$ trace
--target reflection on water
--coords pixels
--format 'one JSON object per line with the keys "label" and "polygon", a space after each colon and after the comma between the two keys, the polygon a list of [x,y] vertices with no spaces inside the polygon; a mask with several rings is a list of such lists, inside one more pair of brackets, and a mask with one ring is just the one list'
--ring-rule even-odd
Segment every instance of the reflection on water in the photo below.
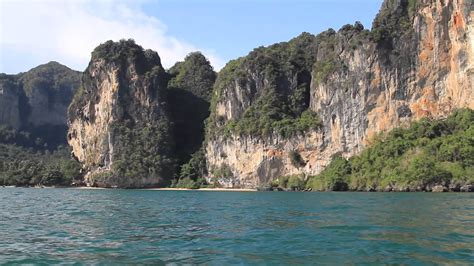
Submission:
{"label": "reflection on water", "polygon": [[0,262],[37,263],[73,262],[94,263],[191,263],[270,263],[290,264],[313,263],[379,263],[410,264],[455,263],[468,264],[474,262],[474,194],[388,193],[270,193],[170,191],[41,189],[0,189]]}

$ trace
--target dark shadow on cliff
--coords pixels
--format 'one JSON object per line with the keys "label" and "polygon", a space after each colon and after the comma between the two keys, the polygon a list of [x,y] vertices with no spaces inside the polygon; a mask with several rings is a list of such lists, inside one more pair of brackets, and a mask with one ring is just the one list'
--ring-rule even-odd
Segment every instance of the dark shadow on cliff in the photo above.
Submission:
{"label": "dark shadow on cliff", "polygon": [[173,126],[173,130],[175,138],[176,150],[175,154],[178,160],[178,164],[181,165],[187,162],[191,159],[191,155],[200,149],[204,140],[204,122],[210,114],[209,109],[210,104],[205,100],[184,89],[176,88],[170,88],[167,93],[169,112],[170,112],[171,120],[174,121]]}

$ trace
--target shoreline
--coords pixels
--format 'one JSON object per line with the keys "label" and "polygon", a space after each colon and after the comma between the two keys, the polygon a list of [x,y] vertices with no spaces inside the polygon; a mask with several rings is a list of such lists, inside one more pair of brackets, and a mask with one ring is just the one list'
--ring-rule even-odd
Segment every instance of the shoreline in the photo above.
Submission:
{"label": "shoreline", "polygon": [[[225,192],[255,192],[259,190],[255,189],[245,188],[239,189],[235,188],[201,188],[197,189],[177,188],[138,188],[134,189],[123,189],[126,190],[134,190],[155,191],[204,191]],[[68,187],[69,189],[90,190],[103,190],[122,189],[120,188],[113,188],[91,187],[83,186],[81,187]]]}
{"label": "shoreline", "polygon": [[62,189],[88,190],[118,190],[116,189],[125,190],[133,190],[156,191],[200,191],[223,192],[257,192],[257,189],[245,188],[201,188],[197,189],[177,188],[133,188],[129,189],[125,188],[115,188],[93,187],[82,186],[78,187],[63,187],[47,186],[37,187],[33,186],[29,187],[15,186],[0,186],[0,188],[20,188],[43,189],[53,189],[57,188]]}
{"label": "shoreline", "polygon": [[160,191],[208,191],[223,192],[221,191],[228,192],[256,192],[257,190],[258,189],[242,188],[241,189],[235,188],[202,188],[196,189],[178,188],[145,188],[140,190]]}
{"label": "shoreline", "polygon": [[[94,187],[82,186],[76,186],[78,187],[70,186],[44,186],[40,187],[36,186],[26,187],[18,186],[0,186],[0,188],[23,188],[42,189],[40,188],[48,189],[52,189],[56,188],[65,189],[90,190],[118,190],[116,189],[125,190],[133,190],[156,191],[187,191],[222,192],[266,192],[266,190],[259,190],[255,188],[201,188],[197,189],[179,188],[114,188]],[[449,190],[445,191],[290,191],[280,190],[278,191],[268,191],[271,192],[311,192],[320,193],[329,192],[342,193],[347,192],[370,193],[472,193],[472,191],[453,191]]]}

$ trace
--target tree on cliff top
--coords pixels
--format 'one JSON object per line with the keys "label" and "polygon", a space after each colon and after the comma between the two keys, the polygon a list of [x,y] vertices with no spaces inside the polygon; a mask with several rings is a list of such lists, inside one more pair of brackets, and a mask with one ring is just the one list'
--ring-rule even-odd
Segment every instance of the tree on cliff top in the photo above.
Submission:
{"label": "tree on cliff top", "polygon": [[197,97],[210,103],[212,93],[212,89],[217,75],[210,63],[206,58],[206,57],[199,52],[194,52],[187,55],[184,61],[178,62],[172,67],[168,71],[172,77],[168,85],[171,89],[175,88],[185,90],[190,92]]}

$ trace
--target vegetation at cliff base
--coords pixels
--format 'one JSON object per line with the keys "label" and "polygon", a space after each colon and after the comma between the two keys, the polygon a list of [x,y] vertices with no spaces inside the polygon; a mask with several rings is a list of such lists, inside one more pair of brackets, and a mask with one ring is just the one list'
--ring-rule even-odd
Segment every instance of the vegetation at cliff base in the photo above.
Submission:
{"label": "vegetation at cliff base", "polygon": [[398,128],[393,130],[385,136],[380,136],[365,150],[358,155],[347,160],[337,155],[325,170],[317,176],[310,177],[306,187],[315,190],[379,190],[416,191],[429,190],[437,184],[457,191],[464,184],[474,184],[474,111],[469,109],[462,109],[455,112],[446,119],[438,120],[423,119],[414,123],[408,128]]}
{"label": "vegetation at cliff base", "polygon": [[203,177],[208,175],[208,171],[207,168],[205,155],[204,150],[201,149],[192,155],[190,160],[186,163],[181,166],[179,175],[179,179],[188,178],[192,180],[196,180]]}
{"label": "vegetation at cliff base", "polygon": [[173,143],[169,131],[169,120],[162,118],[152,123],[135,123],[129,120],[124,120],[112,125],[111,134],[116,136],[115,145],[115,154],[110,175],[100,175],[91,177],[92,182],[100,184],[114,184],[123,187],[134,187],[130,180],[137,178],[152,178],[161,179],[161,185],[167,184],[166,177],[172,176],[174,170],[175,162],[172,152]]}
{"label": "vegetation at cliff base", "polygon": [[349,189],[346,180],[347,176],[351,174],[351,166],[347,160],[339,156],[336,156],[332,158],[330,165],[325,168],[322,173],[315,177],[311,177],[307,182],[306,187],[319,191],[343,191]]}
{"label": "vegetation at cliff base", "polygon": [[293,175],[289,176],[283,176],[271,182],[270,187],[273,188],[278,188],[293,191],[301,191],[305,189],[305,185],[304,176],[300,175]]}
{"label": "vegetation at cliff base", "polygon": [[43,140],[36,137],[32,138],[33,135],[27,132],[14,130],[5,126],[0,126],[0,185],[30,186],[39,185],[49,186],[56,185],[69,185],[80,176],[81,165],[71,157],[71,153],[69,149],[62,146],[55,147],[54,149],[47,149]]}

